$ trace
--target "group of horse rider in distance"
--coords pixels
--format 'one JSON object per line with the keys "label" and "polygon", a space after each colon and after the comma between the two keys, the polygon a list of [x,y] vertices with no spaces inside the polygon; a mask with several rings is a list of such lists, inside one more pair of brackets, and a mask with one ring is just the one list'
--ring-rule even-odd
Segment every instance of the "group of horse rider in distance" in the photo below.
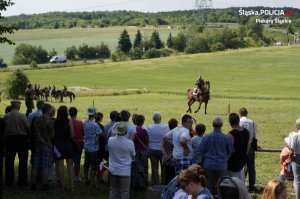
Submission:
{"label": "group of horse rider in distance", "polygon": [[75,101],[75,94],[67,89],[68,88],[64,85],[62,90],[57,90],[55,86],[53,84],[52,88],[50,85],[47,87],[41,88],[39,84],[34,84],[33,86],[30,82],[27,86],[27,88],[25,91],[25,100],[28,99],[36,99],[34,100],[45,99],[46,101],[50,101],[48,100],[49,96],[51,101],[53,96],[55,100],[61,102],[63,102],[63,97],[69,97],[71,103],[74,99]]}

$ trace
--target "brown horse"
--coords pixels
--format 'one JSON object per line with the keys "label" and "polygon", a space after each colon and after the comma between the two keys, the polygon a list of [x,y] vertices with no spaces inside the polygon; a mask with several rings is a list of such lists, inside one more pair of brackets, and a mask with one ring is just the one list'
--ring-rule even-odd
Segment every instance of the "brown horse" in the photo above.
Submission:
{"label": "brown horse", "polygon": [[74,99],[75,101],[75,94],[73,92],[66,90],[67,91],[57,90],[56,92],[60,99],[60,102],[63,102],[63,97],[69,97],[70,101],[70,104]]}
{"label": "brown horse", "polygon": [[188,89],[187,94],[186,92],[188,100],[188,105],[189,107],[186,112],[190,112],[190,113],[192,112],[191,107],[194,102],[196,101],[200,102],[199,103],[198,109],[194,112],[196,113],[200,110],[201,106],[201,105],[204,101],[205,105],[205,114],[207,114],[206,109],[207,111],[207,105],[210,98],[210,94],[209,90],[205,90],[202,94],[198,94],[196,97],[193,93],[194,92],[193,89]]}

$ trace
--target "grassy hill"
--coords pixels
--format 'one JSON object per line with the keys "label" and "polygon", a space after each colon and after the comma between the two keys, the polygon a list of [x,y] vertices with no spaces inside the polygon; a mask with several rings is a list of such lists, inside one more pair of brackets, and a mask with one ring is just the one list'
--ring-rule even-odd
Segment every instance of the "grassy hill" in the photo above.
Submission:
{"label": "grassy hill", "polygon": [[[77,97],[73,103],[65,102],[64,105],[75,106],[79,109],[79,117],[82,119],[86,118],[86,108],[94,103],[98,110],[104,113],[104,123],[109,120],[108,114],[112,110],[127,109],[131,112],[144,114],[146,118],[145,125],[152,124],[152,115],[154,111],[161,111],[164,123],[173,116],[179,120],[181,114],[185,112],[187,108],[185,95],[187,88],[194,88],[194,83],[200,72],[203,78],[211,81],[211,99],[208,105],[208,114],[204,116],[202,108],[198,114],[192,114],[198,122],[204,123],[207,127],[207,133],[212,130],[211,120],[218,114],[225,120],[223,130],[226,134],[230,129],[228,122],[227,107],[231,104],[231,112],[235,112],[242,107],[247,107],[249,111],[249,116],[258,123],[258,135],[259,145],[265,148],[274,148],[281,149],[285,144],[283,140],[294,127],[295,120],[300,117],[299,108],[300,91],[299,80],[300,46],[289,46],[285,47],[254,48],[213,53],[175,56],[165,58],[79,66],[25,71],[32,83],[38,83],[42,86],[47,86],[54,83],[58,89],[65,85],[69,87],[85,87],[93,90],[77,93],[85,97]],[[259,198],[265,184],[270,180],[277,177],[280,169],[279,158],[279,153],[257,153],[256,161],[257,175],[257,185],[261,192],[252,195],[252,198]],[[81,189],[75,198],[79,198],[88,192],[88,198],[96,198],[100,196],[107,196],[107,188],[101,191],[88,189],[78,184]],[[0,80],[4,81],[11,71],[6,72],[0,72]],[[10,188],[6,193],[9,198],[18,198]],[[8,104],[8,100],[4,100],[0,105],[1,111]],[[51,193],[45,198],[56,198],[55,193]],[[141,198],[140,192],[134,194],[132,198]],[[57,107],[62,104],[55,102],[51,102]],[[291,189],[290,181],[287,186],[290,193]],[[66,198],[71,196],[65,193]],[[26,111],[23,106],[22,111]],[[40,193],[40,197],[45,196]]]}

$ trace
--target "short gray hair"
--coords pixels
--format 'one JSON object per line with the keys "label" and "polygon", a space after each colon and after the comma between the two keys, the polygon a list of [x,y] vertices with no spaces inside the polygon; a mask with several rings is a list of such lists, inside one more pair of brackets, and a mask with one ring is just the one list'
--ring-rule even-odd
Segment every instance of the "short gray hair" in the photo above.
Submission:
{"label": "short gray hair", "polygon": [[300,127],[300,119],[299,117],[296,121],[296,127],[299,131]]}
{"label": "short gray hair", "polygon": [[158,112],[154,112],[153,116],[153,120],[156,121],[157,121],[161,119],[161,114]]}
{"label": "short gray hair", "polygon": [[214,127],[218,128],[222,127],[223,123],[223,122],[220,116],[216,116],[213,120],[213,124],[212,122],[213,126]]}

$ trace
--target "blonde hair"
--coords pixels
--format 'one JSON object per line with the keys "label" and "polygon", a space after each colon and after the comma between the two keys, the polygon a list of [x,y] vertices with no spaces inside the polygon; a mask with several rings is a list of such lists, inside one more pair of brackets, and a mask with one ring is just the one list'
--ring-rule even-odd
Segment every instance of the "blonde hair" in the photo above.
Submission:
{"label": "blonde hair", "polygon": [[279,195],[283,193],[284,190],[286,190],[286,188],[284,184],[276,179],[274,180],[269,181],[265,187],[263,192],[262,197],[261,199],[276,199]]}

